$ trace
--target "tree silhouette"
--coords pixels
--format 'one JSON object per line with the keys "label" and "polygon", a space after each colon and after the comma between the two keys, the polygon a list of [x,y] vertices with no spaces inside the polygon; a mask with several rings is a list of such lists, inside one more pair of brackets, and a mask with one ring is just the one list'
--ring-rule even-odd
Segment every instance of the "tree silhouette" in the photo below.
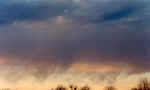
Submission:
{"label": "tree silhouette", "polygon": [[85,86],[84,86],[80,89],[83,90],[91,90],[91,88],[87,85]]}
{"label": "tree silhouette", "polygon": [[56,90],[67,90],[67,88],[63,86],[60,86],[56,87]]}
{"label": "tree silhouette", "polygon": [[146,78],[142,79],[141,78],[140,82],[137,86],[137,87],[130,89],[133,90],[150,90],[150,81]]}
{"label": "tree silhouette", "polygon": [[77,90],[78,88],[78,87],[74,85],[71,85],[69,86],[71,90]]}
{"label": "tree silhouette", "polygon": [[115,90],[117,89],[113,86],[107,86],[107,88],[106,86],[104,90]]}

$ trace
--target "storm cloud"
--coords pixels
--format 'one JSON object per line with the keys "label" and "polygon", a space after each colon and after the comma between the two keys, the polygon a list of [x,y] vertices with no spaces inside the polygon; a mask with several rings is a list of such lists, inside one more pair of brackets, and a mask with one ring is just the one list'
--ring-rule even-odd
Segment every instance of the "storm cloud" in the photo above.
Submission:
{"label": "storm cloud", "polygon": [[[150,9],[148,5],[150,4],[147,0],[143,1],[138,0],[122,2],[120,0],[116,0],[113,2],[109,0],[105,1],[105,0],[100,1],[96,0],[82,0],[78,1],[60,0],[55,0],[50,1],[46,0],[43,1],[39,0],[32,0],[21,2],[14,0],[14,2],[10,2],[8,0],[0,1],[0,57],[9,59],[4,63],[5,65],[24,66],[28,69],[26,66],[32,67],[36,68],[41,74],[41,71],[47,74],[54,67],[61,67],[64,69],[71,67],[75,63],[85,62],[89,64],[102,65],[109,65],[118,68],[126,68],[122,70],[128,71],[126,67],[130,68],[129,72],[144,72],[149,71],[150,67],[150,55],[149,48],[150,50],[149,23],[149,11]],[[37,74],[34,70],[32,71]]]}
{"label": "storm cloud", "polygon": [[78,7],[74,5],[71,1],[65,2],[67,1],[62,2],[58,1],[60,2],[56,1],[58,0],[54,1],[56,0],[49,1],[43,0],[45,1],[35,0],[25,0],[19,1],[15,0],[11,1],[5,0],[7,1],[1,1],[0,4],[1,5],[0,10],[1,14],[0,12],[0,24],[10,24],[16,21],[32,21],[48,19],[49,18],[58,16],[64,14],[65,9],[66,10],[68,11],[73,10],[71,9]]}

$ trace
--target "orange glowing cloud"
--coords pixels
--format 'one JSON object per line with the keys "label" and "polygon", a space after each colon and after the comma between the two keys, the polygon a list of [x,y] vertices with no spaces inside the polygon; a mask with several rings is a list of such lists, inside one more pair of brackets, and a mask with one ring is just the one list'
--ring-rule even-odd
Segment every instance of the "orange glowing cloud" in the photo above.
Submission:
{"label": "orange glowing cloud", "polygon": [[81,70],[90,71],[94,71],[107,72],[111,72],[124,70],[123,71],[131,72],[132,70],[132,68],[128,67],[118,67],[113,65],[101,64],[96,64],[82,63],[74,63],[76,64],[72,64],[72,68],[76,70]]}
{"label": "orange glowing cloud", "polygon": [[14,59],[4,58],[0,58],[0,63],[1,67],[3,65],[12,65],[18,62],[18,60]]}

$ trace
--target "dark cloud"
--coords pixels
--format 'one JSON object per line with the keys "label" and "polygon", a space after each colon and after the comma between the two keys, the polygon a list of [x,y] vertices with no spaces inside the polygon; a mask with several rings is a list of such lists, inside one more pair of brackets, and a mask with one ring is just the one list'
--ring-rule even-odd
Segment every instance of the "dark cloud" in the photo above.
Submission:
{"label": "dark cloud", "polygon": [[123,19],[129,20],[127,19],[131,17],[131,16],[134,17],[138,16],[137,14],[143,13],[144,18],[145,16],[143,12],[146,8],[149,8],[149,4],[150,2],[146,0],[145,1],[137,0],[132,0],[134,1],[128,0],[124,1],[116,0],[110,1],[100,0],[102,1],[94,0],[95,1],[87,0],[82,0],[81,3],[81,4],[80,8],[73,10],[70,16],[68,14],[68,17],[70,17],[75,20],[80,21],[80,23],[94,23],[92,24],[99,23],[105,23],[105,21],[111,21]]}
{"label": "dark cloud", "polygon": [[23,1],[10,2],[7,0],[3,1],[1,1],[0,6],[1,4],[0,11],[0,24],[10,24],[16,21],[27,21],[42,20],[54,17],[61,15],[63,15],[65,10],[69,11],[76,7],[72,2],[68,2],[64,3],[62,2],[52,3],[49,1],[44,1],[46,2],[42,1],[42,2],[37,0],[36,2],[31,2],[32,0],[30,2],[28,1],[25,2],[25,0]]}
{"label": "dark cloud", "polygon": [[[146,2],[142,2],[138,0],[133,1],[135,2],[131,1],[128,1],[127,5],[126,2],[124,6],[123,4],[122,8],[121,6],[119,10],[114,11],[106,13],[104,13],[104,16],[103,14],[100,20],[98,19],[94,22],[101,22],[105,21],[116,20],[121,19],[127,17],[128,19],[128,16],[132,15],[134,13],[140,12],[142,10],[147,7],[147,3]],[[115,2],[118,4],[120,3]]]}
{"label": "dark cloud", "polygon": [[97,23],[105,21],[116,20],[124,18],[129,18],[127,17],[135,13],[136,14],[140,13],[142,11],[147,7],[148,7],[149,3],[148,1],[142,1],[138,0],[130,1],[129,0],[120,2],[119,0],[109,1],[101,1],[93,0],[95,1],[87,0],[83,0],[76,4],[74,0],[69,1],[67,0],[60,1],[62,0],[54,0],[50,1],[46,0],[42,1],[38,0],[32,1],[34,0],[26,1],[27,0],[19,1],[15,0],[10,2],[6,0],[0,2],[1,7],[0,8],[0,24],[12,24],[13,22],[20,21],[33,21],[44,20],[50,18],[52,18],[58,16],[65,16],[66,18],[70,18],[73,20],[78,21],[81,23]]}
{"label": "dark cloud", "polygon": [[[128,7],[127,8],[123,8],[122,10],[112,13],[106,13],[108,14],[104,15],[102,21],[101,19],[100,22],[103,21],[113,20],[117,20],[127,16],[130,15],[130,14],[135,12],[137,10],[135,8],[131,7],[132,8]],[[94,21],[97,22],[100,20],[98,20]]]}
{"label": "dark cloud", "polygon": [[[125,2],[117,1],[121,4],[114,5],[111,1],[105,2],[97,2],[97,0],[92,1],[89,0],[89,2],[85,1],[81,2],[84,4],[79,5],[80,7],[73,9],[73,4],[59,3],[55,4],[51,3],[45,3],[43,4],[39,3],[34,5],[30,4],[22,3],[18,3],[7,5],[2,6],[1,10],[0,24],[6,24],[11,23],[17,21],[16,24],[12,24],[7,26],[0,26],[0,56],[3,58],[8,58],[17,64],[14,65],[20,65],[24,66],[35,67],[38,71],[30,71],[36,75],[42,71],[44,72],[42,76],[46,78],[47,71],[56,69],[52,67],[62,67],[62,69],[68,68],[72,63],[77,62],[87,62],[97,64],[105,64],[115,66],[119,68],[122,67],[129,67],[133,69],[132,72],[140,72],[149,71],[150,67],[149,66],[150,62],[149,53],[150,46],[149,27],[149,17],[148,13],[149,7],[147,6],[143,8],[143,2],[142,7],[137,5],[129,4],[129,2],[123,3]],[[91,22],[97,20],[101,22],[100,17],[104,21],[108,21],[103,23]],[[64,15],[64,10],[66,10],[67,15]],[[53,17],[50,21],[46,19]],[[31,21],[29,22],[23,22],[25,21]],[[70,12],[67,10],[71,10]],[[38,77],[41,75],[40,73]]]}

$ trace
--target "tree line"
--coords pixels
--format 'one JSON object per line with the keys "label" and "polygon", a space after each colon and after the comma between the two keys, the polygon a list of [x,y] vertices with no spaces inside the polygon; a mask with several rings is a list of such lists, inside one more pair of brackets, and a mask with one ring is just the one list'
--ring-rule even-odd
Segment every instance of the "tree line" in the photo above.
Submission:
{"label": "tree line", "polygon": [[[142,79],[141,79],[139,83],[134,87],[129,90],[150,90],[150,81],[146,78]],[[62,85],[57,86],[55,89],[51,89],[53,90],[91,90],[91,88],[87,85],[84,86],[79,88],[78,86],[74,85],[70,85],[68,88]],[[115,86],[111,85],[112,86],[107,86],[103,89],[106,90],[117,90],[117,88]]]}

